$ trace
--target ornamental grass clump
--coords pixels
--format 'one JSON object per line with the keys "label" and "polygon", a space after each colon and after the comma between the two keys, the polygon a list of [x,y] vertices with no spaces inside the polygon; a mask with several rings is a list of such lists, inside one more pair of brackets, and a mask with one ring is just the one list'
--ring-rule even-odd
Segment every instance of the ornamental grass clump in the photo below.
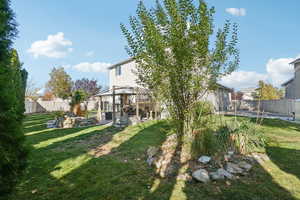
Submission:
{"label": "ornamental grass clump", "polygon": [[232,149],[241,154],[248,154],[254,152],[263,150],[265,148],[267,141],[261,130],[261,128],[259,124],[252,123],[250,120],[236,120],[232,121],[226,122],[226,125],[223,126],[217,136],[219,144],[220,144],[221,148],[225,150]]}
{"label": "ornamental grass clump", "polygon": [[196,103],[194,107],[193,112],[194,117],[192,126],[191,126],[193,130],[192,151],[193,157],[197,157],[200,155],[212,155],[216,152],[218,151],[218,147],[216,135],[214,134],[215,132],[216,123],[215,118],[213,111],[214,111],[212,104],[208,102],[204,101],[201,101]]}

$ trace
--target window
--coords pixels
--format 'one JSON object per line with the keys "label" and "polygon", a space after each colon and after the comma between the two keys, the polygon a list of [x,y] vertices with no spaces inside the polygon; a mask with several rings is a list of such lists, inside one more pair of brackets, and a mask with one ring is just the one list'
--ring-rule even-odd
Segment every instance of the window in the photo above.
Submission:
{"label": "window", "polygon": [[121,66],[120,65],[115,68],[116,74],[116,76],[120,76],[121,74]]}

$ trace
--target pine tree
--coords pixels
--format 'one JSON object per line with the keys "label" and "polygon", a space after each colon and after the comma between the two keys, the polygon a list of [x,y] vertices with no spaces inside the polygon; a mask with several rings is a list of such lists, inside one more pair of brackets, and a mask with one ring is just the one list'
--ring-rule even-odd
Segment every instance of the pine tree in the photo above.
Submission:
{"label": "pine tree", "polygon": [[24,98],[25,84],[27,76],[27,72],[21,69],[21,65],[16,51],[11,48],[12,43],[17,34],[16,23],[14,19],[14,14],[10,7],[10,0],[0,0],[0,77],[0,152],[0,193],[3,197],[11,191],[15,185],[26,163],[26,158],[27,152],[24,146],[24,136],[22,122],[23,124],[24,112]]}

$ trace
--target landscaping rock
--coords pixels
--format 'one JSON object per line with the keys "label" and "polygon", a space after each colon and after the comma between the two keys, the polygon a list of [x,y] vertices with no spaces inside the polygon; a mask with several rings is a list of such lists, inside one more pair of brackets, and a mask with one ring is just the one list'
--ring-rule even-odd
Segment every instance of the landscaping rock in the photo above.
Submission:
{"label": "landscaping rock", "polygon": [[231,156],[227,155],[224,155],[224,161],[228,162],[229,161],[230,161]]}
{"label": "landscaping rock", "polygon": [[46,123],[48,129],[49,128],[57,128],[57,120],[51,120]]}
{"label": "landscaping rock", "polygon": [[222,168],[221,168],[217,170],[217,173],[221,176],[223,176],[227,178],[228,179],[232,179],[235,177],[233,175],[224,169]]}
{"label": "landscaping rock", "polygon": [[202,156],[197,160],[200,162],[204,164],[206,164],[210,162],[211,158],[212,157],[206,156]]}
{"label": "landscaping rock", "polygon": [[226,168],[226,169],[229,173],[236,174],[241,174],[243,173],[243,169],[241,168],[236,164],[229,162],[228,161]]}
{"label": "landscaping rock", "polygon": [[191,181],[192,179],[192,177],[187,173],[183,173],[185,174],[179,174],[177,177],[178,180],[187,181]]}
{"label": "landscaping rock", "polygon": [[252,167],[252,165],[244,161],[240,161],[242,162],[239,162],[238,166],[241,168],[247,170],[245,171],[250,171]]}
{"label": "landscaping rock", "polygon": [[153,147],[149,147],[147,151],[147,154],[148,158],[152,158],[153,157],[158,153],[159,149],[160,148],[155,147],[151,146]]}
{"label": "landscaping rock", "polygon": [[147,160],[148,165],[151,166],[152,166],[153,162],[154,162],[154,158],[153,157],[149,157]]}
{"label": "landscaping rock", "polygon": [[196,179],[196,180],[201,182],[206,183],[210,181],[210,178],[208,172],[204,169],[200,169],[196,171],[194,173],[193,171],[192,177]]}
{"label": "landscaping rock", "polygon": [[214,180],[221,180],[225,178],[223,174],[218,173],[218,171],[216,172],[211,172],[210,175],[211,179]]}

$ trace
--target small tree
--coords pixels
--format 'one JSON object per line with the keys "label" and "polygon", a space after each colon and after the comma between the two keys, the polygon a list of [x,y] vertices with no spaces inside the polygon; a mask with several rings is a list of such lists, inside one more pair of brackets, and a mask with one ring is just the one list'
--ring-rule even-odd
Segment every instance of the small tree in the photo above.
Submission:
{"label": "small tree", "polygon": [[237,25],[232,25],[228,20],[225,24],[223,28],[218,30],[216,34],[216,39],[213,46],[211,39],[214,32],[213,27],[213,16],[215,12],[214,8],[208,8],[207,4],[203,1],[199,0],[196,6],[192,0],[156,0],[156,7],[148,11],[141,0],[137,9],[137,17],[129,17],[131,32],[121,23],[121,29],[128,42],[126,49],[129,55],[134,58],[138,65],[137,70],[140,84],[154,91],[161,96],[171,115],[172,119],[176,121],[176,129],[179,136],[192,136],[193,129],[191,125],[194,120],[193,111],[196,103],[210,90],[216,88],[216,83],[221,77],[229,74],[236,69],[239,63],[239,53],[236,48],[237,40]]}
{"label": "small tree", "polygon": [[18,56],[16,51],[11,48],[14,39],[17,34],[16,23],[14,19],[14,14],[10,7],[10,0],[0,0],[0,95],[0,171],[0,191],[1,197],[5,198],[5,197],[14,187],[21,175],[26,163],[27,152],[24,146],[24,136],[22,123],[24,117],[23,113],[25,109],[24,106],[24,93],[27,74],[26,70],[22,69]]}
{"label": "small tree", "polygon": [[[86,78],[81,78],[83,79],[77,80],[75,81],[73,90],[76,91],[83,91],[85,93],[85,97],[86,97],[84,100],[85,104],[85,108],[87,112],[88,106],[88,99],[93,96],[99,93],[102,87],[98,84],[97,80],[93,79],[90,80]],[[88,112],[86,113],[88,114]],[[88,115],[86,116],[88,117]]]}
{"label": "small tree", "polygon": [[37,87],[36,84],[33,79],[28,79],[27,83],[26,84],[25,97],[28,98],[32,99],[33,100],[37,100],[38,96],[39,96],[38,92],[39,92],[41,88]]}
{"label": "small tree", "polygon": [[93,96],[99,93],[102,87],[98,84],[97,80],[93,79],[90,80],[86,78],[81,78],[83,79],[77,80],[75,81],[73,90],[75,91],[80,90],[84,91],[87,95],[88,98]]}
{"label": "small tree", "polygon": [[279,99],[283,97],[283,91],[275,87],[271,84],[266,83],[263,81],[259,81],[258,86],[258,87],[253,95],[255,99],[264,100],[274,100]]}
{"label": "small tree", "polygon": [[50,74],[50,79],[45,87],[57,97],[65,99],[71,96],[72,87],[73,83],[71,77],[65,71],[63,67],[59,67],[61,68],[53,68]]}

